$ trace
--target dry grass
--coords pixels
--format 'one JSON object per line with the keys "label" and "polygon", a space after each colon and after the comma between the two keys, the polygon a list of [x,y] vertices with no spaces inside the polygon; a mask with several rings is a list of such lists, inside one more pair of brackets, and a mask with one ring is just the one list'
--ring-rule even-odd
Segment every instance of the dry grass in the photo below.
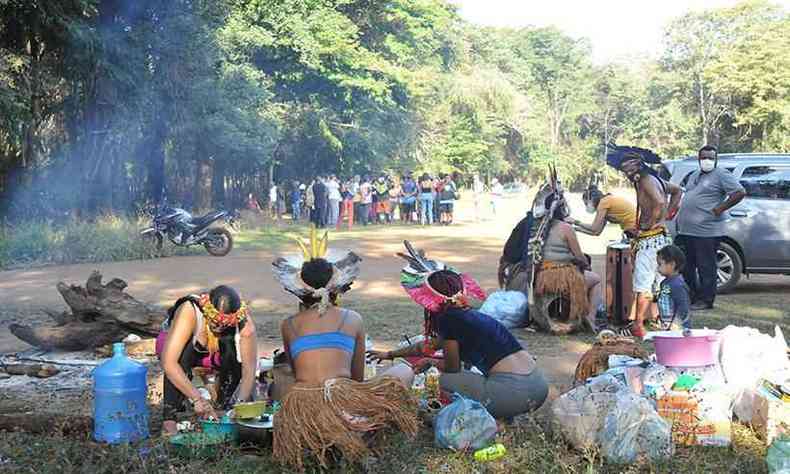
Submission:
{"label": "dry grass", "polygon": [[[435,447],[431,430],[426,427],[414,441],[398,435],[390,436],[383,454],[363,466],[337,466],[332,472],[420,473],[650,473],[765,473],[765,447],[746,426],[734,424],[734,448],[678,448],[676,456],[668,463],[654,465],[616,466],[606,464],[597,452],[574,452],[545,421],[546,409],[541,409],[534,419],[522,418],[499,438],[509,452],[502,460],[477,464],[469,454],[448,452]],[[109,447],[97,445],[89,440],[68,438],[55,434],[44,436],[15,433],[0,435],[0,472],[73,473],[104,473],[283,472],[270,458],[270,450],[229,449],[215,460],[186,461],[174,456],[159,439],[142,446]],[[364,245],[368,268],[382,265],[400,246],[401,238],[430,242],[437,256],[470,271],[489,285],[502,240],[512,222],[464,226],[450,228],[372,227],[342,233],[344,241],[357,241]],[[750,325],[768,333],[777,324],[790,336],[790,279],[760,277],[744,283],[733,294],[719,297],[715,311],[693,314],[694,327],[722,328],[728,324]],[[396,288],[383,288],[372,279],[357,286],[342,303],[364,315],[367,329],[378,345],[393,346],[406,334],[416,334],[422,330],[422,313]],[[555,337],[520,330],[515,333],[537,358],[539,366],[555,374],[554,386],[561,389],[570,379],[578,356],[590,346],[593,337],[586,335]],[[269,226],[253,223],[242,230],[237,239],[239,249],[265,249],[281,245],[295,235],[304,234],[306,227],[282,222]],[[263,297],[271,303],[256,306],[256,321],[263,346],[279,346],[279,321],[292,313],[294,306],[285,306]],[[0,413],[47,406],[51,409],[69,409],[62,403],[56,408],[44,401],[8,399],[8,394],[0,394]],[[74,399],[72,410],[87,409],[81,399]],[[588,251],[595,242],[586,239],[583,243]],[[153,415],[160,413],[159,407],[151,406]]]}
{"label": "dry grass", "polygon": [[[735,424],[733,448],[678,448],[675,457],[669,462],[656,464],[642,463],[630,466],[606,465],[598,453],[574,451],[547,426],[538,420],[525,419],[519,421],[497,437],[508,448],[508,454],[500,460],[483,463],[475,462],[470,453],[455,453],[433,447],[432,432],[426,428],[413,441],[395,433],[387,438],[384,453],[360,466],[338,465],[330,472],[423,473],[465,474],[474,472],[497,473],[686,473],[709,473],[713,472],[752,473],[767,472],[764,461],[765,449],[747,428]],[[161,439],[155,439],[141,445],[112,447],[95,444],[86,439],[71,439],[56,435],[45,437],[14,433],[0,437],[0,454],[9,460],[0,468],[3,472],[69,473],[171,473],[210,472],[234,473],[255,472],[286,472],[270,459],[270,449],[228,448],[213,459],[187,460],[175,456]],[[318,472],[313,465],[307,472]]]}

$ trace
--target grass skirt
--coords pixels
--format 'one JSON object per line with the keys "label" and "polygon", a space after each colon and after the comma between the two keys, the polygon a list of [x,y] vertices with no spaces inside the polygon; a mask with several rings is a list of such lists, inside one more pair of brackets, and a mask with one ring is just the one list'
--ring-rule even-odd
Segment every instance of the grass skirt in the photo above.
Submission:
{"label": "grass skirt", "polygon": [[588,297],[586,284],[583,275],[574,264],[558,264],[551,262],[543,262],[543,265],[537,277],[535,292],[536,295],[543,295],[547,293],[551,293],[560,294],[568,298],[570,302],[570,312],[569,319],[575,321],[584,318],[589,312],[590,303]]}
{"label": "grass skirt", "polygon": [[328,451],[334,448],[347,460],[354,462],[360,461],[372,451],[363,434],[393,425],[410,436],[416,436],[418,429],[417,406],[409,389],[398,379],[391,377],[381,377],[365,382],[358,382],[348,379],[331,379],[322,384],[295,384],[283,399],[281,408],[275,416],[274,425],[273,454],[277,462],[303,470],[305,449],[311,452],[322,466],[326,468]]}

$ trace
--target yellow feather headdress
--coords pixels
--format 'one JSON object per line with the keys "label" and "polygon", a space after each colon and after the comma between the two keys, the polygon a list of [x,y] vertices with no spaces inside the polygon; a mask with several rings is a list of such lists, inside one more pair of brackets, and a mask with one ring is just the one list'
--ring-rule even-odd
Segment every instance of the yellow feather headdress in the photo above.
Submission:
{"label": "yellow feather headdress", "polygon": [[[329,234],[327,230],[319,239],[317,228],[311,227],[309,241],[307,245],[300,239],[296,239],[301,253],[279,257],[272,263],[272,270],[276,279],[281,283],[285,290],[299,297],[309,295],[321,299],[319,309],[322,313],[329,305],[330,293],[339,294],[348,290],[353,282],[359,275],[361,258],[350,250],[337,250],[328,248]],[[333,275],[326,287],[317,289],[306,284],[300,276],[303,265],[307,262],[319,258],[327,260],[333,266]]]}

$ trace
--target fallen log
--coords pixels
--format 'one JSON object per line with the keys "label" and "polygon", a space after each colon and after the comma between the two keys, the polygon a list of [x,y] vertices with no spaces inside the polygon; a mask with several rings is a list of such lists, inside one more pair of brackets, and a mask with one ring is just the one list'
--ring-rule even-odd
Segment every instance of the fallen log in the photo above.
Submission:
{"label": "fallen log", "polygon": [[58,283],[57,288],[67,305],[71,308],[72,312],[80,321],[87,322],[99,320],[106,320],[115,322],[119,327],[127,329],[132,333],[152,337],[157,335],[166,312],[161,309],[137,300],[123,291],[128,286],[125,281],[115,278],[106,284],[102,284],[102,274],[95,270],[88,279],[84,288],[76,285],[67,285],[63,282]]}
{"label": "fallen log", "polygon": [[[151,338],[133,342],[126,342],[125,346],[127,355],[133,357],[138,356],[152,356],[156,354],[156,339]],[[111,344],[107,344],[96,349],[96,355],[103,357],[110,357],[113,353],[113,349]]]}
{"label": "fallen log", "polygon": [[53,365],[71,366],[78,367],[94,367],[100,365],[103,361],[94,360],[72,359],[66,360],[42,357],[32,357],[18,356],[15,360],[22,362],[28,362],[41,363]]}
{"label": "fallen log", "polygon": [[157,335],[165,316],[165,310],[135,299],[124,291],[127,286],[127,282],[116,278],[103,285],[101,272],[93,271],[83,288],[77,285],[67,285],[63,282],[57,283],[57,289],[71,310],[71,314],[47,312],[57,325],[51,326],[38,326],[34,327],[17,324],[10,325],[9,330],[18,338],[33,346],[48,350],[78,351],[92,349],[123,340],[130,333],[149,338]]}
{"label": "fallen log", "polygon": [[65,435],[78,434],[88,434],[92,432],[93,428],[93,421],[92,417],[75,415],[66,415],[43,413],[24,413],[20,414],[4,414],[0,415],[0,431],[19,431],[34,434],[52,434],[56,433]]}
{"label": "fallen log", "polygon": [[51,365],[37,364],[3,364],[2,369],[7,373],[11,375],[24,375],[39,378],[47,378],[58,374],[60,370]]}
{"label": "fallen log", "polygon": [[74,322],[59,326],[42,326],[32,327],[15,324],[9,325],[9,331],[18,338],[31,345],[46,350],[80,351],[120,341],[127,335],[128,331],[119,328],[116,324],[104,322]]}

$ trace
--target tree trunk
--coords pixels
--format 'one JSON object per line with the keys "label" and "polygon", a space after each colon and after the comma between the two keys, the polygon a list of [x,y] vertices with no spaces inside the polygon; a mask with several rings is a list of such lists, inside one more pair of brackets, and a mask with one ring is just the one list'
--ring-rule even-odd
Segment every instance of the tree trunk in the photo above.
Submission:
{"label": "tree trunk", "polygon": [[30,71],[28,83],[29,105],[30,118],[29,122],[24,125],[24,136],[21,149],[21,162],[22,168],[26,168],[35,164],[37,160],[36,156],[37,129],[42,117],[41,96],[40,64],[44,46],[38,41],[39,31],[39,19],[38,15],[33,15],[31,29],[26,44],[26,53],[29,57],[30,61]]}
{"label": "tree trunk", "polygon": [[[115,148],[110,142],[112,125],[118,93],[117,86],[108,70],[114,55],[113,49],[121,46],[113,42],[105,44],[93,73],[94,88],[88,98],[85,107],[85,124],[83,130],[83,143],[78,157],[82,162],[81,172],[83,199],[82,206],[88,213],[93,214],[106,209],[111,197],[108,191],[110,185],[109,176],[112,166],[112,156]],[[112,38],[118,27],[116,20],[119,10],[118,0],[104,0],[98,3],[98,16],[96,29],[103,38]]]}
{"label": "tree trunk", "polygon": [[212,160],[208,158],[198,160],[196,164],[195,193],[196,193],[193,210],[206,210],[210,208],[212,204],[212,186],[213,182],[212,177]]}
{"label": "tree trunk", "polygon": [[212,188],[213,202],[214,207],[223,207],[226,205],[225,172],[226,165],[222,159],[214,161],[214,166],[211,184]]}
{"label": "tree trunk", "polygon": [[9,325],[9,330],[14,336],[35,347],[45,350],[79,351],[102,346],[120,341],[126,337],[129,332],[121,329],[117,324],[101,322],[83,322],[79,321],[60,326],[51,327],[45,326],[32,327],[15,324]]}
{"label": "tree trunk", "polygon": [[704,80],[699,73],[698,78],[699,95],[698,95],[700,116],[702,129],[701,128],[701,133],[702,143],[704,144],[707,142],[709,130],[708,118],[708,114],[706,108],[706,101],[704,84],[703,82]]}
{"label": "tree trunk", "polygon": [[48,350],[57,349],[74,351],[94,348],[122,340],[129,332],[145,337],[156,337],[165,318],[165,311],[134,299],[123,291],[127,285],[123,280],[115,279],[102,285],[102,275],[94,270],[84,287],[59,283],[56,287],[72,311],[71,315],[51,315],[58,324],[54,326],[44,326],[32,327],[16,324],[10,325],[9,330],[17,337],[31,345]]}
{"label": "tree trunk", "polygon": [[165,196],[165,153],[164,149],[165,133],[165,126],[166,122],[163,117],[158,117],[152,127],[148,149],[147,170],[147,186],[146,195],[153,203],[160,204]]}

